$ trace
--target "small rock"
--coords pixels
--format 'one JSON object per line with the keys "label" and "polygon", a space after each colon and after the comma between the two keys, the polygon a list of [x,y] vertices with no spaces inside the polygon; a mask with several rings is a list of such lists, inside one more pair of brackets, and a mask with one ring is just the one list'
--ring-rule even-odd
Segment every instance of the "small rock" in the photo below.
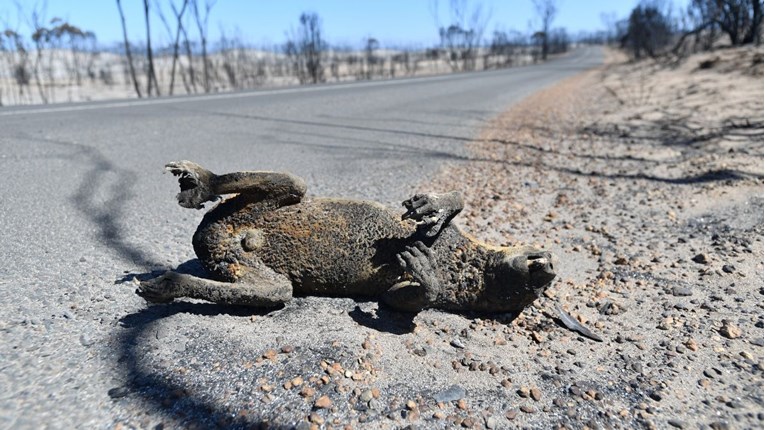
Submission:
{"label": "small rock", "polygon": [[517,411],[515,410],[510,410],[505,413],[506,420],[507,419],[513,421],[517,416]]}
{"label": "small rock", "polygon": [[687,287],[684,287],[676,286],[672,288],[672,292],[673,296],[680,297],[684,297],[691,296],[693,293],[691,289]]}
{"label": "small rock", "polygon": [[699,264],[707,264],[711,263],[709,258],[706,254],[702,253],[695,255],[691,260]]}
{"label": "small rock", "polygon": [[115,387],[108,390],[107,394],[108,394],[110,398],[115,399],[123,397],[125,397],[129,392],[127,388],[123,386],[119,387]]}
{"label": "small rock", "polygon": [[316,400],[314,404],[314,408],[320,408],[325,409],[329,408],[332,404],[332,403],[328,396],[325,395],[320,397]]}
{"label": "small rock", "polygon": [[530,393],[531,398],[536,401],[538,401],[540,400],[542,396],[541,391],[539,388],[533,387],[535,388],[531,388]]}
{"label": "small rock", "polygon": [[728,273],[734,273],[735,271],[735,266],[728,264],[726,264],[722,266],[722,268],[723,272]]}
{"label": "small rock", "polygon": [[731,322],[724,319],[723,325],[719,331],[720,334],[725,337],[731,339],[736,339],[742,335],[741,329]]}
{"label": "small rock", "polygon": [[465,397],[467,393],[465,389],[458,385],[452,385],[447,389],[437,393],[433,396],[435,401],[445,403],[461,399]]}
{"label": "small rock", "polygon": [[525,413],[532,414],[530,413],[535,413],[536,411],[533,407],[526,405],[522,405],[521,407],[520,405],[520,410]]}
{"label": "small rock", "polygon": [[320,426],[326,421],[318,414],[314,412],[312,413],[311,413],[309,417],[311,422]]}
{"label": "small rock", "polygon": [[690,350],[694,352],[698,350],[698,346],[697,342],[693,339],[690,339],[686,341],[684,345]]}
{"label": "small rock", "polygon": [[465,346],[463,342],[458,338],[454,338],[450,343],[450,345],[456,348],[463,349],[465,348]]}
{"label": "small rock", "polygon": [[362,392],[359,397],[361,401],[365,402],[365,403],[370,401],[373,397],[372,392],[371,390],[366,390]]}
{"label": "small rock", "polygon": [[485,423],[486,428],[490,429],[494,429],[498,427],[499,424],[497,419],[493,416],[490,416],[486,418]]}
{"label": "small rock", "polygon": [[684,429],[686,427],[686,423],[677,419],[669,419],[668,422],[669,425],[676,428],[680,429]]}
{"label": "small rock", "polygon": [[467,402],[463,399],[459,399],[457,402],[457,408],[461,410],[467,410],[468,408]]}
{"label": "small rock", "polygon": [[518,395],[523,398],[528,398],[530,394],[530,390],[528,387],[522,386],[517,392]]}

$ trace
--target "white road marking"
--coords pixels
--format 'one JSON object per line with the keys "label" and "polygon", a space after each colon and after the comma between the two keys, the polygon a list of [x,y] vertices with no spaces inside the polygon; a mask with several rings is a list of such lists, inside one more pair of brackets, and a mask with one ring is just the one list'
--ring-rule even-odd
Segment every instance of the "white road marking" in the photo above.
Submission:
{"label": "white road marking", "polygon": [[159,105],[175,103],[184,103],[211,100],[231,99],[266,96],[277,94],[285,94],[315,92],[327,91],[352,87],[373,87],[395,85],[412,81],[425,82],[435,82],[459,77],[464,75],[447,74],[447,75],[407,78],[373,82],[363,82],[341,83],[315,87],[301,87],[265,90],[257,90],[244,92],[197,95],[151,99],[135,99],[127,101],[119,101],[103,103],[76,105],[68,105],[52,107],[45,107],[6,111],[0,110],[0,116],[9,116],[33,114],[80,111],[153,105]]}

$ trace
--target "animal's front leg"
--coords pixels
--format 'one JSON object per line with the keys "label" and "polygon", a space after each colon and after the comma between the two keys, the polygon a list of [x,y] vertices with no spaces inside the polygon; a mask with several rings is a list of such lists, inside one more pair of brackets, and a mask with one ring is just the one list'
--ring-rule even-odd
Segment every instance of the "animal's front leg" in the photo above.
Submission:
{"label": "animal's front leg", "polygon": [[431,250],[421,242],[417,242],[414,246],[409,246],[397,256],[398,261],[404,270],[413,279],[409,281],[403,281],[395,285],[383,295],[384,302],[392,307],[408,311],[418,311],[434,304],[438,297],[438,288],[440,283],[438,278],[435,258]]}
{"label": "animal's front leg", "polygon": [[463,208],[464,204],[461,196],[457,191],[443,194],[418,194],[403,202],[402,205],[408,210],[401,219],[412,219],[420,223],[419,230],[423,232],[426,237],[431,238],[436,236]]}

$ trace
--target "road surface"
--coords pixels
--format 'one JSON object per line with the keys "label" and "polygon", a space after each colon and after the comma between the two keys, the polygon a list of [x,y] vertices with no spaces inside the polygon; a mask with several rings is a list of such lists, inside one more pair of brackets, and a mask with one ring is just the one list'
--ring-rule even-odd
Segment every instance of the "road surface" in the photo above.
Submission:
{"label": "road surface", "polygon": [[[545,64],[497,71],[348,84],[336,84],[201,96],[0,109],[0,163],[3,169],[0,250],[0,292],[0,428],[112,428],[118,423],[147,428],[159,423],[208,424],[238,409],[260,410],[242,418],[250,423],[275,416],[274,407],[253,407],[243,387],[255,390],[257,379],[248,380],[239,373],[203,369],[206,357],[240,363],[242,356],[259,353],[261,347],[289,341],[298,348],[296,363],[308,363],[321,348],[328,347],[338,333],[358,331],[360,326],[348,317],[343,300],[337,302],[346,324],[304,334],[292,326],[322,308],[331,313],[335,302],[302,302],[306,308],[283,318],[284,333],[258,333],[255,325],[232,340],[228,337],[251,319],[238,311],[212,306],[151,308],[135,295],[130,278],[176,266],[194,258],[190,239],[204,211],[182,210],[174,201],[178,183],[161,173],[164,162],[183,159],[194,160],[218,173],[240,170],[287,170],[306,179],[310,194],[369,198],[393,205],[406,198],[445,162],[462,162],[470,157],[464,147],[491,119],[530,93],[603,62],[600,48],[584,48]],[[288,408],[295,416],[283,418],[285,426],[305,415],[300,405]]]}

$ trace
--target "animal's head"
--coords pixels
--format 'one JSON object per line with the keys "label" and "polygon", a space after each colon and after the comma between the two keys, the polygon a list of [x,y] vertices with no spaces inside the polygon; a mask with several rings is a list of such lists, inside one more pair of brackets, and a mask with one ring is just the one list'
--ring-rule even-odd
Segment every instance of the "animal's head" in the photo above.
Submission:
{"label": "animal's head", "polygon": [[530,247],[523,247],[519,248],[506,248],[498,252],[492,270],[487,274],[492,279],[487,279],[488,292],[495,304],[503,311],[520,311],[537,298],[549,287],[556,275],[553,264],[553,257],[549,252]]}

